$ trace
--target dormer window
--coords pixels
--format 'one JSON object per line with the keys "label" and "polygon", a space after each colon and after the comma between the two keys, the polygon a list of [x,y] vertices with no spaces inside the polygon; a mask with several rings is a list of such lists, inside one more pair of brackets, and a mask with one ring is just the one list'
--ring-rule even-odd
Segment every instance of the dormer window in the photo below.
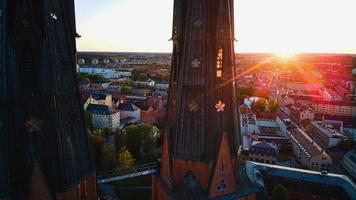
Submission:
{"label": "dormer window", "polygon": [[216,77],[218,78],[221,78],[222,76],[223,60],[223,50],[224,49],[220,48],[219,47],[217,56],[216,71],[217,69],[216,73]]}

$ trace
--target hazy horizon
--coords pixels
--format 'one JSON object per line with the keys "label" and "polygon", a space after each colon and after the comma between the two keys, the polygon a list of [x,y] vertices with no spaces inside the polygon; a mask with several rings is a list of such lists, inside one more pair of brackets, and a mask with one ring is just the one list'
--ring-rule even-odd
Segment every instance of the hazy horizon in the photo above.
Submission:
{"label": "hazy horizon", "polygon": [[[236,38],[239,42],[235,44],[236,53],[316,53],[339,54],[356,54],[356,26],[352,26],[356,18],[356,14],[353,10],[356,6],[356,2],[352,0],[263,0],[235,0],[235,24]],[[125,52],[153,52],[170,53],[172,45],[170,41],[173,16],[173,0],[93,0],[89,2],[84,0],[75,0],[78,33],[83,36],[77,42],[79,51]]]}

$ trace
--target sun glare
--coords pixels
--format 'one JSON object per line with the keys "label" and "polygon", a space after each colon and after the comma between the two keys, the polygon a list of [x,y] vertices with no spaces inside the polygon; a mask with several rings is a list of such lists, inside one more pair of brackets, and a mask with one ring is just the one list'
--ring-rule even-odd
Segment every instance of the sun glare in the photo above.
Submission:
{"label": "sun glare", "polygon": [[288,52],[278,52],[274,53],[275,56],[279,58],[285,59],[289,59],[294,58],[297,54],[298,53]]}

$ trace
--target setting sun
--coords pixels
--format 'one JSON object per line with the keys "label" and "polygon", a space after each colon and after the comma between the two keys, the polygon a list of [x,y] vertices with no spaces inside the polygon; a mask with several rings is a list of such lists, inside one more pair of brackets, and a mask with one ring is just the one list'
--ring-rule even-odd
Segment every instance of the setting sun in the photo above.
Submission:
{"label": "setting sun", "polygon": [[294,58],[297,54],[298,53],[292,52],[277,52],[273,54],[275,55],[275,56],[279,58],[286,59]]}

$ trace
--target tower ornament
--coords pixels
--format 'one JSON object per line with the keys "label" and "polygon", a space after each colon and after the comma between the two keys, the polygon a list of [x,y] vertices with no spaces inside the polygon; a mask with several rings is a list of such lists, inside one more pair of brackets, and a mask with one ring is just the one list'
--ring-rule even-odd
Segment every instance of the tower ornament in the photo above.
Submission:
{"label": "tower ornament", "polygon": [[223,112],[225,108],[225,103],[224,103],[220,100],[215,104],[215,108],[217,112]]}
{"label": "tower ornament", "polygon": [[200,60],[197,58],[195,58],[191,63],[192,68],[199,68],[201,64]]}
{"label": "tower ornament", "polygon": [[42,129],[43,122],[35,117],[31,117],[30,119],[26,120],[25,124],[24,124],[26,128],[28,133],[40,132]]}
{"label": "tower ornament", "polygon": [[201,18],[198,18],[194,20],[194,26],[197,28],[201,28],[203,24],[203,22]]}
{"label": "tower ornament", "polygon": [[199,105],[196,101],[192,100],[188,105],[190,113],[191,112],[197,112],[199,109]]}

